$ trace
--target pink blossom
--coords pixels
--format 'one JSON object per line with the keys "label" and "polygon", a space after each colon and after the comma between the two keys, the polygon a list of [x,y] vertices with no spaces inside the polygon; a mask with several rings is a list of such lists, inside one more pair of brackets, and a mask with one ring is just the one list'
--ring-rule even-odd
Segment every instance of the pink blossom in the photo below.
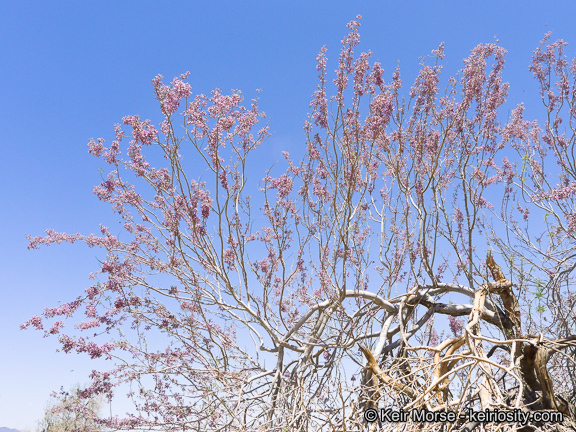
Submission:
{"label": "pink blossom", "polygon": [[460,318],[449,315],[448,318],[450,330],[451,330],[454,336],[460,336],[464,327],[464,324]]}
{"label": "pink blossom", "polygon": [[41,317],[37,316],[34,316],[20,326],[22,328],[20,329],[25,329],[29,327],[31,324],[35,329],[39,330],[43,330],[43,326]]}
{"label": "pink blossom", "polygon": [[226,249],[223,254],[223,260],[227,265],[232,266],[234,265],[235,261],[235,254],[234,250],[230,249]]}
{"label": "pink blossom", "polygon": [[98,138],[96,142],[92,139],[91,139],[88,144],[89,149],[89,153],[94,155],[95,156],[99,157],[105,149],[103,145],[104,143],[104,139],[100,138]]}
{"label": "pink blossom", "polygon": [[284,174],[278,178],[267,178],[269,182],[268,189],[278,189],[278,195],[283,198],[289,195],[292,189],[293,183],[293,179],[286,174]]}

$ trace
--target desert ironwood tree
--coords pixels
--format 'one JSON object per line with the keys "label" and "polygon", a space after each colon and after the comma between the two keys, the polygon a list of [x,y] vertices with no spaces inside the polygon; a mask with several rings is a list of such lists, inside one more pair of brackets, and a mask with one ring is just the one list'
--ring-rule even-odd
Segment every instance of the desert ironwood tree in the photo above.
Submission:
{"label": "desert ironwood tree", "polygon": [[[89,141],[89,152],[109,164],[110,172],[94,190],[99,199],[110,203],[125,225],[122,240],[103,225],[98,235],[65,234],[48,230],[45,236],[30,237],[29,247],[79,241],[107,250],[94,283],[74,300],[46,310],[22,326],[32,326],[58,336],[63,350],[113,360],[112,370],[93,372],[91,386],[78,394],[77,403],[97,395],[133,398],[134,412],[100,421],[112,429],[224,431],[321,431],[393,429],[470,429],[478,424],[465,420],[448,423],[367,423],[362,416],[369,408],[448,410],[549,410],[563,413],[564,423],[532,423],[527,428],[567,428],[576,417],[576,296],[572,284],[576,267],[576,61],[566,61],[564,41],[550,42],[548,34],[535,52],[530,68],[540,87],[541,122],[524,120],[524,104],[502,114],[509,86],[503,79],[506,50],[495,43],[475,46],[455,77],[445,78],[442,73],[443,43],[424,60],[413,85],[405,91],[399,67],[387,74],[367,51],[358,55],[360,17],[349,23],[333,80],[328,73],[326,47],[317,55],[318,84],[304,125],[301,158],[284,151],[282,161],[259,173],[258,149],[269,135],[256,99],[246,106],[240,91],[193,95],[186,73],[166,85],[160,75],[152,81],[163,117],[158,127],[136,116],[125,116],[109,148],[103,139]],[[487,428],[513,428],[522,425],[488,423]],[[64,327],[63,320],[73,317],[75,328]],[[120,154],[128,135],[125,157]]]}

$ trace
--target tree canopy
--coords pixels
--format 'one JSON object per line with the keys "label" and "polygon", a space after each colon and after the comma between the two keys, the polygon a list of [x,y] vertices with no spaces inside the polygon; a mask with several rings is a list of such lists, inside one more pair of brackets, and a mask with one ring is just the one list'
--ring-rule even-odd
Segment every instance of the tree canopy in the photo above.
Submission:
{"label": "tree canopy", "polygon": [[[576,297],[572,284],[576,262],[576,155],[576,59],[569,63],[564,56],[565,41],[550,42],[547,34],[535,52],[530,69],[540,87],[543,121],[525,121],[521,103],[504,119],[501,111],[510,85],[502,80],[506,50],[493,42],[475,47],[456,76],[442,78],[443,44],[425,60],[413,85],[406,91],[399,67],[388,75],[367,51],[358,55],[360,19],[349,22],[333,80],[329,73],[326,47],[317,56],[318,83],[303,130],[304,156],[298,159],[283,151],[285,169],[257,159],[258,149],[269,134],[256,98],[246,105],[240,90],[194,95],[185,73],[166,85],[160,75],[152,81],[163,119],[158,127],[136,115],[123,118],[109,147],[102,138],[89,141],[89,152],[109,164],[110,170],[93,192],[123,219],[123,240],[101,225],[99,235],[66,234],[48,230],[45,236],[30,237],[29,247],[79,241],[107,251],[93,284],[73,300],[30,319],[23,327],[32,326],[58,336],[63,350],[114,360],[112,370],[93,372],[91,386],[76,394],[77,406],[96,396],[119,397],[118,388],[129,382],[135,411],[124,416],[96,420],[111,429],[227,431],[263,431],[418,430],[423,426],[413,418],[398,424],[375,418],[367,422],[364,415],[372,409],[447,411],[513,410],[561,412],[564,422],[529,421],[532,428],[566,428],[576,419]],[[469,418],[448,423],[427,422],[430,429],[469,430],[479,424]],[[74,328],[64,327],[64,319],[77,317]]]}

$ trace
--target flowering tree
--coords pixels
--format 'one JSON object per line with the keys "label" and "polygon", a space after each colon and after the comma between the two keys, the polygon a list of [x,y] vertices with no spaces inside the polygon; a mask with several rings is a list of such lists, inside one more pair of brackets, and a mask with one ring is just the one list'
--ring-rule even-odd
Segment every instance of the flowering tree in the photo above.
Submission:
{"label": "flowering tree", "polygon": [[[531,68],[539,84],[547,118],[543,127],[524,120],[522,103],[503,124],[497,112],[507,97],[508,84],[502,81],[506,50],[493,43],[473,48],[457,78],[449,77],[445,91],[440,91],[443,45],[433,51],[432,66],[425,63],[406,96],[398,67],[387,82],[380,64],[370,62],[371,52],[357,54],[359,21],[352,21],[342,46],[333,86],[328,79],[326,48],[317,57],[319,82],[304,129],[307,147],[300,163],[283,151],[287,169],[283,173],[263,172],[260,183],[251,178],[253,154],[269,135],[256,99],[247,108],[239,91],[194,96],[184,74],[166,86],[159,75],[152,82],[164,118],[158,128],[134,115],[122,119],[132,132],[124,160],[119,149],[126,135],[120,124],[115,127],[116,138],[108,148],[103,139],[89,142],[89,152],[110,164],[111,172],[93,192],[122,217],[129,240],[121,241],[102,225],[100,235],[63,234],[48,230],[45,237],[30,237],[30,248],[56,243],[81,241],[108,251],[95,283],[73,301],[45,311],[22,326],[42,329],[47,319],[57,318],[46,334],[58,334],[63,350],[116,360],[112,371],[92,373],[92,385],[78,393],[77,403],[100,394],[112,398],[127,383],[136,408],[133,414],[99,420],[103,426],[116,429],[227,431],[318,431],[375,429],[379,422],[367,423],[363,416],[371,408],[446,410],[457,412],[485,409],[555,410],[564,414],[564,425],[575,419],[576,296],[571,288],[576,254],[576,161],[574,157],[576,101],[576,60],[569,66],[563,56],[564,41],[538,47]],[[471,428],[477,423],[459,420],[450,424],[428,423],[429,428]],[[60,317],[83,317],[72,330],[64,331]],[[412,418],[400,426],[410,430],[422,427]],[[562,119],[567,117],[571,133],[561,129]],[[549,427],[534,420],[533,427]]]}

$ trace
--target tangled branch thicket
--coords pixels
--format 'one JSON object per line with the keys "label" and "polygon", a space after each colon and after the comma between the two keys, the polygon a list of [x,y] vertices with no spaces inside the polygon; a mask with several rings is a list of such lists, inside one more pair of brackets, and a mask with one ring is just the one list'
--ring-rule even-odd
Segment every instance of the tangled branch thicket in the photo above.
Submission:
{"label": "tangled branch thicket", "polygon": [[[396,68],[388,82],[379,63],[370,64],[371,52],[354,55],[359,43],[359,21],[350,22],[333,83],[328,82],[326,48],[318,56],[319,84],[311,103],[312,112],[305,123],[306,151],[300,163],[284,152],[287,168],[281,175],[268,171],[255,191],[253,153],[268,135],[267,127],[255,130],[263,115],[255,100],[245,108],[240,91],[193,96],[186,74],[165,86],[160,75],[152,81],[164,117],[159,131],[149,122],[130,115],[122,121],[133,129],[126,159],[119,157],[124,131],[117,124],[115,141],[107,149],[102,138],[89,143],[89,152],[106,160],[112,170],[94,192],[122,217],[128,241],[121,241],[103,226],[101,236],[47,232],[47,236],[30,238],[30,248],[53,243],[81,241],[107,250],[97,282],[74,301],[47,310],[24,325],[42,329],[46,319],[86,315],[74,328],[63,332],[64,323],[58,320],[45,332],[59,335],[63,350],[110,358],[116,366],[108,372],[93,372],[91,386],[78,392],[76,409],[110,429],[237,431],[472,430],[477,421],[368,423],[362,417],[369,408],[463,412],[486,410],[561,411],[564,422],[488,423],[485,430],[574,429],[576,396],[576,296],[572,287],[576,262],[576,159],[575,155],[576,61],[566,62],[563,41],[548,43],[548,34],[534,54],[531,70],[540,86],[545,122],[525,122],[521,103],[504,123],[497,111],[505,102],[509,85],[503,81],[505,49],[493,43],[474,47],[456,78],[449,77],[445,91],[440,91],[443,45],[433,51],[432,66],[424,64],[408,93],[404,95],[400,70]],[[100,418],[81,403],[100,394],[114,398],[128,383],[136,410],[123,417]],[[143,151],[161,149],[167,166],[154,169]]]}

